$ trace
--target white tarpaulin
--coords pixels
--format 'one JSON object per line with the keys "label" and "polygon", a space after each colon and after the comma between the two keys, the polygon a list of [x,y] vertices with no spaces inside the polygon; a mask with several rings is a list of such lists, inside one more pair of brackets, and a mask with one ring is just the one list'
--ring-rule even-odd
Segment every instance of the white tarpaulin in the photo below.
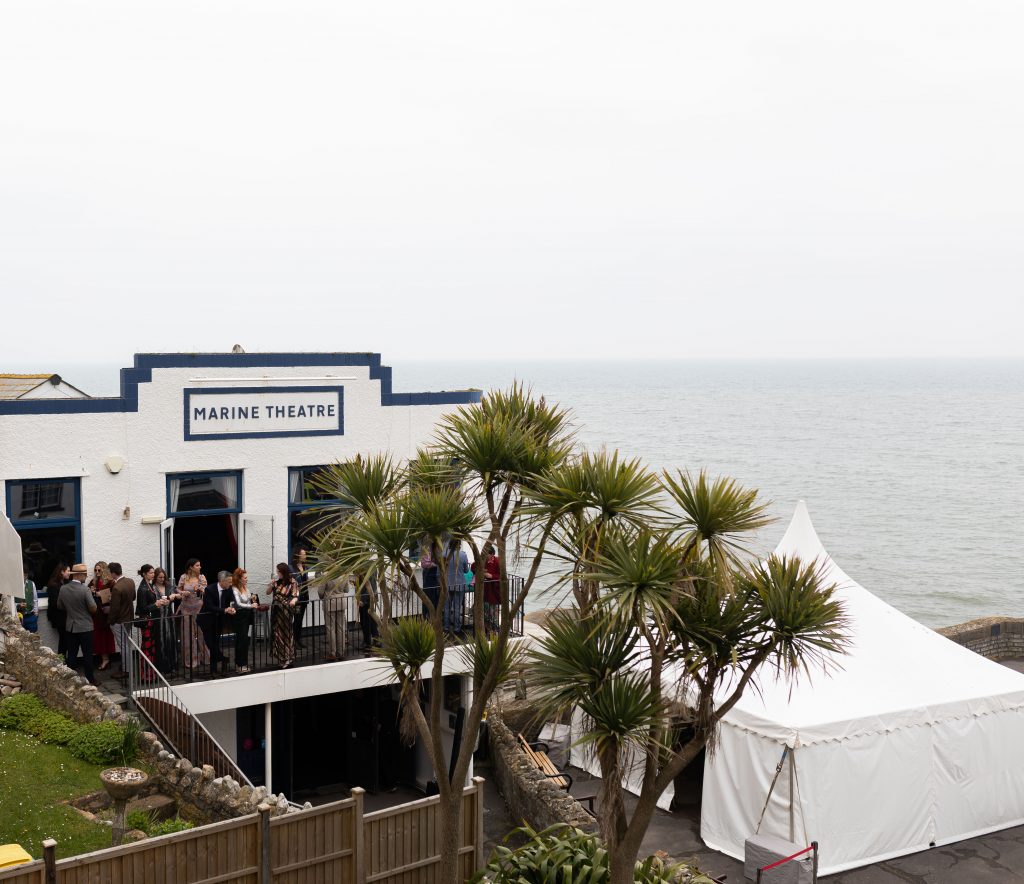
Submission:
{"label": "white tarpaulin", "polygon": [[[823,875],[1024,823],[1024,676],[975,654],[895,610],[845,576],[824,550],[802,501],[776,553],[822,563],[825,581],[837,583],[850,620],[851,646],[834,672],[792,685],[763,679],[760,692],[748,691],[722,722],[720,751],[706,764],[700,835],[710,847],[742,858],[744,841],[754,830],[783,746],[794,747],[795,779],[784,769],[761,830],[776,835],[819,841]],[[796,787],[790,820],[790,781]]]}
{"label": "white tarpaulin", "polygon": [[14,609],[13,596],[23,597],[24,584],[21,539],[5,514],[0,513],[0,603],[13,614]]}
{"label": "white tarpaulin", "polygon": [[[977,655],[895,610],[850,579],[827,555],[801,501],[776,553],[821,563],[825,582],[836,583],[850,622],[851,644],[836,669],[793,684],[762,677],[759,691],[749,689],[722,721],[718,750],[705,766],[700,834],[708,846],[742,860],[745,839],[754,832],[777,765],[786,746],[793,750],[776,786],[760,831],[802,842],[819,841],[821,874],[833,873],[1024,823],[1024,675]],[[574,764],[586,761],[574,750]]]}

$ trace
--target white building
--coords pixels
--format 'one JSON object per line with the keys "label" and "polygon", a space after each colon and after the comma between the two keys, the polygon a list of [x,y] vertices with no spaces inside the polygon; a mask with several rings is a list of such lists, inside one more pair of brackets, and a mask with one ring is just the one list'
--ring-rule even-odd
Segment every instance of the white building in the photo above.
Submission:
{"label": "white building", "polygon": [[[121,396],[93,399],[47,374],[37,379],[47,397],[0,398],[0,502],[21,537],[23,554],[41,588],[58,561],[120,561],[129,575],[143,563],[162,564],[172,576],[181,574],[187,557],[198,557],[211,581],[219,570],[245,566],[257,587],[271,578],[275,562],[288,561],[310,518],[303,479],[317,467],[362,453],[386,450],[402,461],[428,440],[438,419],[459,406],[480,401],[481,392],[393,393],[390,370],[372,353],[232,353],[228,354],[143,354],[121,373]],[[274,739],[273,751],[247,761],[249,770],[274,768],[272,786],[291,795],[312,786],[308,748],[329,728],[338,732],[338,751],[366,768],[367,754],[381,749],[380,723],[393,716],[393,699],[367,660],[348,661],[179,687],[179,697],[199,715],[233,758]],[[425,783],[423,759],[415,766],[410,755],[404,779]],[[335,764],[338,781],[354,782],[352,764]]]}

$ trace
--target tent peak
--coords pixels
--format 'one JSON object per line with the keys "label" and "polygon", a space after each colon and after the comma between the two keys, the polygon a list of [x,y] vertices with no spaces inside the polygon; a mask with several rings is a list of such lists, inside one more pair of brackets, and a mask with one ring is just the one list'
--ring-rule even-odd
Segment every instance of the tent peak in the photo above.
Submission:
{"label": "tent peak", "polygon": [[785,534],[775,550],[776,555],[790,557],[797,556],[805,561],[809,561],[827,556],[825,549],[813,526],[805,501],[801,499],[797,503],[795,510]]}

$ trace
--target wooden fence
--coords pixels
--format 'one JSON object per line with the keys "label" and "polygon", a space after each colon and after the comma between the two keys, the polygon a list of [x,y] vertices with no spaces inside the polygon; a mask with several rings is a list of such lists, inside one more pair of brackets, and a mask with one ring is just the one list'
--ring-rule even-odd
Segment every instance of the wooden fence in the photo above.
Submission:
{"label": "wooden fence", "polygon": [[[271,818],[267,808],[257,814],[57,861],[50,841],[45,859],[0,872],[1,884],[238,884],[434,884],[439,857],[438,796],[363,815],[363,789],[353,789],[351,799]],[[463,878],[467,878],[483,864],[483,779],[474,777],[473,785],[464,790],[460,859]]]}

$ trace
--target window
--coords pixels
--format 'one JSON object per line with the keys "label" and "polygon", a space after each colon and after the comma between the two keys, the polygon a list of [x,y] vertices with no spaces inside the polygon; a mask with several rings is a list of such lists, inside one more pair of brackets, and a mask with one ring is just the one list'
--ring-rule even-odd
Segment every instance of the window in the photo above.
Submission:
{"label": "window", "polygon": [[238,470],[206,473],[172,474],[167,477],[167,507],[168,517],[240,512],[242,499],[242,481],[241,474]]}
{"label": "window", "polygon": [[290,467],[288,478],[289,552],[289,561],[293,559],[294,551],[297,546],[302,545],[308,549],[312,549],[318,524],[322,516],[318,508],[335,503],[340,503],[341,488],[334,492],[313,487],[311,481],[325,466]]}
{"label": "window", "polygon": [[43,591],[49,577],[60,564],[71,564],[82,560],[80,509],[80,478],[55,478],[36,480],[15,480],[6,482],[6,507],[8,516],[20,537],[23,560],[38,589]]}
{"label": "window", "polygon": [[37,522],[43,520],[76,520],[78,516],[78,501],[79,479],[47,479],[45,480],[24,480],[7,482],[7,506],[9,518],[15,523],[24,521]]}

